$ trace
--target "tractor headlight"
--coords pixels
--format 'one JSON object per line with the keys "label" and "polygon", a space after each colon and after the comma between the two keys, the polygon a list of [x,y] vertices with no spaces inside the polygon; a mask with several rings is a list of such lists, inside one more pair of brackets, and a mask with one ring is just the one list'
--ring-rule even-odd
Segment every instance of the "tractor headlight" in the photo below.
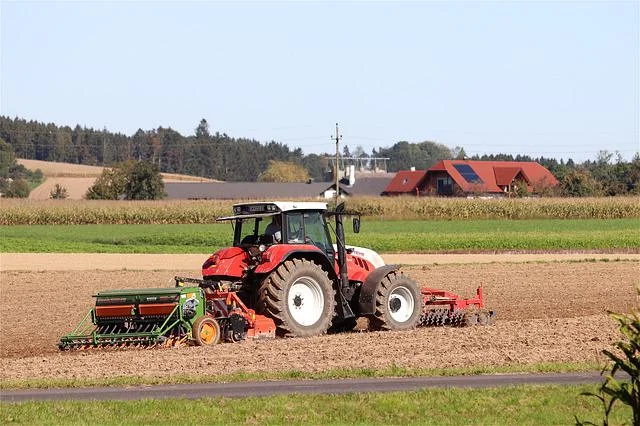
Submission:
{"label": "tractor headlight", "polygon": [[202,269],[207,269],[212,267],[215,266],[219,259],[219,256],[216,254],[208,258],[202,266]]}
{"label": "tractor headlight", "polygon": [[261,253],[265,252],[266,250],[266,246],[264,244],[260,244],[258,248]]}

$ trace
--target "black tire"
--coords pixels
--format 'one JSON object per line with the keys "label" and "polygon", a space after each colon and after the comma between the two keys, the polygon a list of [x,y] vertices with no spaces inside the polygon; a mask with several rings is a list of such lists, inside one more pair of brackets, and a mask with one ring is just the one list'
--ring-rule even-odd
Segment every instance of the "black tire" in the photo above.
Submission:
{"label": "black tire", "polygon": [[376,292],[375,309],[375,313],[370,316],[370,328],[373,330],[403,330],[412,329],[416,327],[422,313],[423,302],[420,290],[417,284],[412,280],[402,274],[392,272],[385,276],[381,281]]}
{"label": "black tire", "polygon": [[221,336],[219,323],[213,318],[208,316],[204,316],[197,319],[194,324],[192,330],[192,338],[197,346],[211,346],[220,342]]}
{"label": "black tire", "polygon": [[281,336],[302,337],[316,336],[326,333],[331,324],[335,308],[335,291],[326,271],[317,264],[305,259],[293,259],[285,262],[269,275],[261,284],[259,289],[258,310],[273,319],[277,327],[277,334]]}

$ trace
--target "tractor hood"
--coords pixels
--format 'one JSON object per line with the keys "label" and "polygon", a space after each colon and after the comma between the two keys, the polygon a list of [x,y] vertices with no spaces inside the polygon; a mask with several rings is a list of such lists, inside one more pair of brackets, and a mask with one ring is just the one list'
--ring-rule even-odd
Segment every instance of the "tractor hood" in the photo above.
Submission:
{"label": "tractor hood", "polygon": [[[376,268],[383,267],[385,263],[381,256],[376,252],[370,249],[356,246],[347,245],[346,248],[348,253],[359,257],[369,262]],[[335,251],[337,252],[337,246],[335,243],[333,246]]]}
{"label": "tractor hood", "polygon": [[249,257],[246,251],[239,247],[231,247],[222,249],[210,256],[202,266],[202,273],[203,277],[212,276],[220,276],[240,278],[243,276],[248,267]]}

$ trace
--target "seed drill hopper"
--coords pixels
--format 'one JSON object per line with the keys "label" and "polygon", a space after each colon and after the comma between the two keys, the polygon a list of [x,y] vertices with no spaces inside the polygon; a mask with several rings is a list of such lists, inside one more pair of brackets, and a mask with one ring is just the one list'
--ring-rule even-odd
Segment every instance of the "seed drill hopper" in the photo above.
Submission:
{"label": "seed drill hopper", "polygon": [[59,345],[60,349],[106,346],[141,346],[172,345],[185,341],[186,337],[193,334],[194,326],[197,320],[203,317],[205,311],[203,290],[198,287],[177,287],[168,288],[102,291],[95,295],[95,307],[90,310],[74,331],[62,337]]}

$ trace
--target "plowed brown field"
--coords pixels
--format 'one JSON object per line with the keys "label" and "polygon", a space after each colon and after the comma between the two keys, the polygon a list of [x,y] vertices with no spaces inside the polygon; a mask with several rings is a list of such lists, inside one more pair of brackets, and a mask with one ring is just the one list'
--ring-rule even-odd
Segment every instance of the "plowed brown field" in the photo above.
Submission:
{"label": "plowed brown field", "polygon": [[474,293],[476,284],[483,284],[489,307],[498,311],[498,321],[490,327],[448,328],[424,328],[407,332],[359,332],[302,339],[283,339],[220,345],[210,348],[193,347],[149,350],[97,351],[58,353],[56,345],[59,336],[72,330],[92,305],[91,293],[102,289],[170,286],[174,275],[196,275],[195,271],[107,271],[49,272],[2,272],[0,287],[0,376],[3,380],[23,378],[93,378],[128,375],[152,377],[174,375],[211,375],[241,371],[319,371],[334,368],[386,367],[393,363],[398,366],[427,368],[521,364],[545,362],[575,362],[600,360],[599,352],[619,338],[614,324],[605,314],[606,310],[627,311],[639,303],[633,287],[640,284],[640,265],[636,262],[618,262],[570,263],[482,264],[407,267],[403,270],[422,284],[470,295]]}

